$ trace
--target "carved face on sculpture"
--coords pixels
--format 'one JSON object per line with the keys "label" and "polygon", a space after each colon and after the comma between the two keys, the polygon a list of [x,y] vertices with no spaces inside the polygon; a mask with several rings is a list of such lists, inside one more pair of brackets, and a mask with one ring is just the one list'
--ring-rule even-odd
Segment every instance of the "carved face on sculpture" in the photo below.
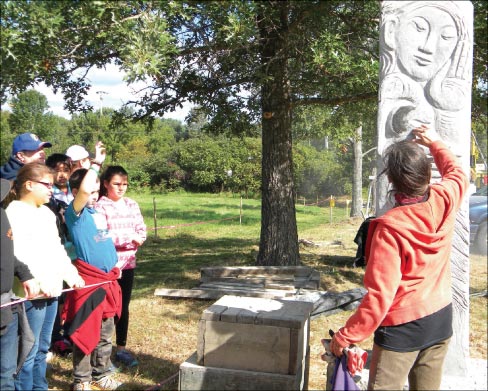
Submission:
{"label": "carved face on sculpture", "polygon": [[458,33],[456,25],[452,17],[447,12],[436,7],[428,7],[423,7],[417,8],[405,14],[400,18],[396,27],[395,39],[395,46],[397,53],[398,65],[403,72],[411,77],[415,80],[421,82],[430,80],[452,55],[458,40]]}

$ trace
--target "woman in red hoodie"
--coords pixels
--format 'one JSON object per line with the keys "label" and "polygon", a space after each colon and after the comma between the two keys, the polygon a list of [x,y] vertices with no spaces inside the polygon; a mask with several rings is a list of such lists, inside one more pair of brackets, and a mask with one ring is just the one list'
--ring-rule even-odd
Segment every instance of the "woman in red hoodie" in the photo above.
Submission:
{"label": "woman in red hoodie", "polygon": [[[455,157],[441,141],[433,141],[424,125],[413,130],[414,141],[405,140],[391,145],[385,152],[385,173],[393,188],[396,206],[383,215],[371,221],[366,246],[366,265],[364,284],[368,291],[357,310],[334,336],[330,344],[331,352],[340,357],[344,348],[364,340],[374,333],[374,343],[368,385],[369,390],[389,390],[402,389],[408,377],[410,389],[439,389],[442,375],[442,368],[452,330],[452,306],[450,256],[455,217],[469,184],[468,179]],[[429,148],[442,179],[439,183],[431,184],[431,163],[422,149],[418,144]]]}

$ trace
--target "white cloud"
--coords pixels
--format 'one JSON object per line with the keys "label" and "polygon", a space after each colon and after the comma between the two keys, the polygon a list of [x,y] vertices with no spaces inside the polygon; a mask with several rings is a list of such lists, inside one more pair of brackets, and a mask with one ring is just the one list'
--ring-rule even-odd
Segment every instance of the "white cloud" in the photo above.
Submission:
{"label": "white cloud", "polygon": [[[144,86],[141,82],[128,87],[124,79],[124,74],[119,68],[112,64],[108,64],[105,68],[93,68],[87,73],[87,78],[92,86],[85,99],[92,105],[95,110],[106,108],[118,109],[126,102],[135,98],[137,90]],[[72,116],[63,108],[64,104],[64,100],[61,93],[54,94],[53,90],[45,85],[43,82],[33,87],[38,91],[45,95],[48,101],[50,111],[54,114],[68,119]],[[185,122],[185,118],[192,106],[186,102],[182,108],[170,113],[165,114],[163,118],[170,118]]]}

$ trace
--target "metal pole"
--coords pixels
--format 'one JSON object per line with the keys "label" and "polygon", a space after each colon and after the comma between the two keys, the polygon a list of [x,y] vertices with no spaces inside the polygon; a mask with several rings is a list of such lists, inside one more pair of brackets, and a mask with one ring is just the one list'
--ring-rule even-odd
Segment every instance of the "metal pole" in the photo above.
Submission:
{"label": "metal pole", "polygon": [[157,226],[156,206],[156,204],[155,197],[153,197],[153,216],[154,222],[155,236],[158,237]]}
{"label": "metal pole", "polygon": [[243,205],[242,200],[242,196],[241,194],[240,201],[240,226],[242,223],[242,203]]}

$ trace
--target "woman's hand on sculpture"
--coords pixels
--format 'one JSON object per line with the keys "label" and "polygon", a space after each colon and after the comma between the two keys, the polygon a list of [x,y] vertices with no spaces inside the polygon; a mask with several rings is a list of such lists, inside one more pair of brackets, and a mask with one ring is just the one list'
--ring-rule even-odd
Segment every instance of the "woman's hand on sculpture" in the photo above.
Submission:
{"label": "woman's hand on sculpture", "polygon": [[426,126],[422,125],[412,130],[412,133],[415,137],[414,142],[425,147],[430,148],[433,142],[439,139],[438,135],[432,130]]}

